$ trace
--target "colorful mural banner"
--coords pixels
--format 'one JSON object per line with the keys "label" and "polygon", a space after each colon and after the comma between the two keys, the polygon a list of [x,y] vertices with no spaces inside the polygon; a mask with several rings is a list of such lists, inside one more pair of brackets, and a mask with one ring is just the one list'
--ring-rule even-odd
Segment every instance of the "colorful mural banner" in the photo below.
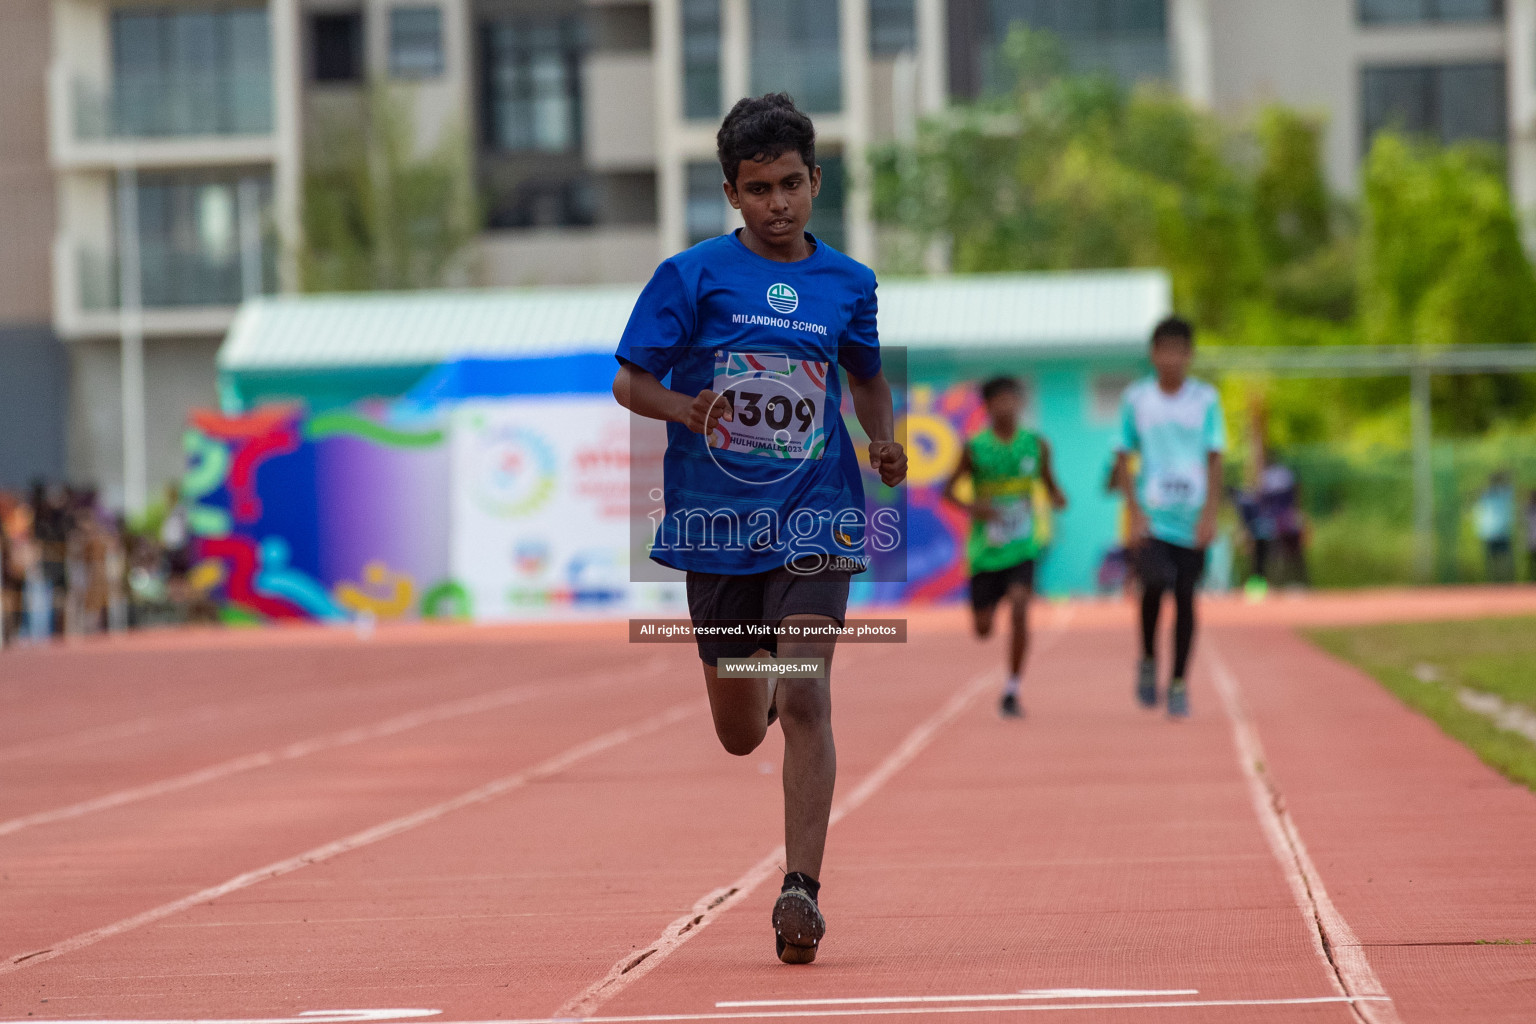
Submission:
{"label": "colorful mural banner", "polygon": [[[627,414],[603,394],[472,398],[425,410],[419,404],[375,405],[310,415],[299,406],[271,406],[236,416],[197,411],[184,437],[188,464],[182,491],[196,545],[192,584],[215,595],[229,621],[469,618],[484,621],[643,612],[686,613],[680,584],[629,582],[630,427]],[[956,600],[965,593],[965,516],[942,499],[942,486],[958,460],[963,439],[984,424],[984,412],[972,386],[913,386],[904,416],[909,458],[904,582],[854,581],[854,603],[926,603]]]}
{"label": "colorful mural banner", "polygon": [[467,616],[473,613],[462,587],[451,577],[448,548],[450,463],[445,431],[431,421],[406,426],[389,424],[377,409],[308,415],[297,406],[272,406],[238,416],[196,411],[183,438],[189,465],[181,486],[195,549],[194,584],[221,597],[226,619],[343,621],[362,615],[385,619],[420,616]]}
{"label": "colorful mural banner", "polygon": [[452,561],[455,578],[462,581],[481,620],[647,611],[685,614],[686,602],[681,583],[632,583],[629,562],[630,415],[604,395],[466,401],[452,413]]}

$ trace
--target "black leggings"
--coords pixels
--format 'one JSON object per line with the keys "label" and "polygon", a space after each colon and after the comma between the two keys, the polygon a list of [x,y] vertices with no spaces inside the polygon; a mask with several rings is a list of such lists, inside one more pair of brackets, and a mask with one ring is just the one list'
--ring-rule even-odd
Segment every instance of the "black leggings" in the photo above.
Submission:
{"label": "black leggings", "polygon": [[1172,678],[1185,678],[1195,627],[1194,595],[1205,567],[1206,553],[1204,549],[1185,548],[1153,538],[1146,541],[1138,551],[1137,570],[1143,589],[1141,608],[1142,655],[1149,659],[1155,656],[1157,626],[1164,592],[1171,589],[1175,597],[1174,655]]}

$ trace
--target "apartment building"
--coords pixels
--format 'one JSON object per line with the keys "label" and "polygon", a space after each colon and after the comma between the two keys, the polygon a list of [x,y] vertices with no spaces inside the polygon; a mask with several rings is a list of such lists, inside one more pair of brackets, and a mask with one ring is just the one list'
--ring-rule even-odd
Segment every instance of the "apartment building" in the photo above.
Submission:
{"label": "apartment building", "polygon": [[66,352],[53,330],[47,255],[54,229],[53,175],[49,165],[45,102],[49,31],[49,0],[9,0],[0,6],[0,488],[20,489],[36,478],[58,480],[65,467],[65,415],[68,378]]}
{"label": "apartment building", "polygon": [[998,86],[997,47],[1015,23],[1053,30],[1064,39],[1074,63],[1132,80],[1162,79],[1194,101],[1236,118],[1271,100],[1327,113],[1326,167],[1337,188],[1353,191],[1371,133],[1391,123],[1448,140],[1479,138],[1506,145],[1517,196],[1536,207],[1536,0],[184,0],[7,0],[50,8],[47,79],[53,249],[3,282],[35,304],[51,285],[51,327],[70,353],[69,473],[124,496],[124,438],[134,417],[122,415],[123,351],[142,347],[146,463],[129,465],[153,487],[178,472],[180,427],[188,407],[217,400],[212,354],[243,297],[294,285],[290,243],[298,231],[305,153],[323,153],[331,124],[356,116],[367,82],[386,82],[411,100],[421,144],[463,139],[484,215],[464,284],[506,286],[643,280],[659,258],[731,225],[713,156],[718,119],[738,96],[787,89],[817,118],[826,181],[812,230],[861,259],[880,263],[863,157],[869,145],[911,134],[919,117]]}

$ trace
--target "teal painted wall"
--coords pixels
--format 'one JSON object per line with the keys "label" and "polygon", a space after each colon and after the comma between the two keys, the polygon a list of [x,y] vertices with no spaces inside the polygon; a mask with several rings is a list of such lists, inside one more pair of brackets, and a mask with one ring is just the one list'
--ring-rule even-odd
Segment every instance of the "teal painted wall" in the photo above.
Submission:
{"label": "teal painted wall", "polygon": [[[1052,596],[1095,592],[1099,566],[1105,553],[1117,543],[1121,501],[1104,490],[1118,433],[1118,386],[1150,372],[1143,345],[1137,344],[1110,355],[1086,354],[1042,360],[1030,359],[1020,352],[984,356],[912,354],[911,385],[927,385],[939,391],[956,385],[976,386],[988,377],[1007,373],[1023,380],[1028,391],[1030,424],[1051,443],[1055,473],[1070,502],[1067,511],[1054,516],[1051,546],[1039,566],[1038,591]],[[1095,384],[1105,392],[1095,403]]]}

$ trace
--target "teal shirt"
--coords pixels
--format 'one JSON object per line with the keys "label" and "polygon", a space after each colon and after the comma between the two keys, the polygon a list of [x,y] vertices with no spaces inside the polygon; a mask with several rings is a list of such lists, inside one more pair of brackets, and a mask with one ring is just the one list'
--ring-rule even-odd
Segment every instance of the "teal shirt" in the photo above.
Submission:
{"label": "teal shirt", "polygon": [[1120,450],[1140,454],[1140,471],[1137,481],[1137,492],[1153,537],[1178,546],[1196,547],[1196,527],[1207,497],[1208,459],[1211,452],[1225,452],[1227,445],[1225,423],[1217,392],[1210,384],[1190,377],[1175,395],[1164,394],[1153,376],[1131,385],[1122,396]]}

